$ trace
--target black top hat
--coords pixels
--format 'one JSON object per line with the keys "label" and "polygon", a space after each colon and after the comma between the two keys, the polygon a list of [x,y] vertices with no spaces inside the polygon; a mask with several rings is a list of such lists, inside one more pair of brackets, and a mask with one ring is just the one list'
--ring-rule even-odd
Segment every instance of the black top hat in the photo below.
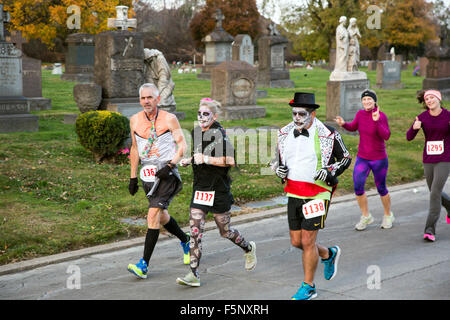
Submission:
{"label": "black top hat", "polygon": [[315,104],[315,95],[312,93],[296,92],[294,96],[294,99],[289,102],[290,107],[298,107],[311,108],[316,109],[320,107],[319,105]]}

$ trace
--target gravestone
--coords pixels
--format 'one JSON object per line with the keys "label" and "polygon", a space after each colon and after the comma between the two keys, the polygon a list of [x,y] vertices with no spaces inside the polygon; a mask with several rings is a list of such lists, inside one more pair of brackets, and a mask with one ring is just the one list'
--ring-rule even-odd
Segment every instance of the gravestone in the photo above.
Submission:
{"label": "gravestone", "polygon": [[0,4],[0,94],[0,132],[5,133],[9,132],[34,131],[38,131],[38,117],[29,113],[30,109],[28,101],[23,95],[22,68],[22,52],[11,43],[6,42],[4,32],[4,24],[10,21],[10,14],[2,9],[4,5]]}
{"label": "gravestone", "polygon": [[66,55],[65,68],[65,72],[61,77],[62,80],[82,82],[87,82],[92,81],[94,76],[95,50],[94,35],[86,33],[76,33],[68,36],[66,40],[68,44],[68,50]]}
{"label": "gravestone", "polygon": [[257,69],[246,62],[242,61],[228,61],[222,63],[213,69],[211,75],[211,98],[221,102],[222,108],[219,118],[225,120],[233,120],[265,117],[266,112],[264,107],[256,106],[256,89]]}
{"label": "gravestone", "polygon": [[404,84],[401,81],[401,63],[397,61],[388,60],[382,61],[377,63],[376,80],[376,85],[372,86],[375,88],[388,89],[400,89],[404,88]]}
{"label": "gravestone", "polygon": [[283,88],[294,88],[295,84],[290,78],[289,70],[286,68],[285,61],[285,50],[287,46],[288,40],[279,33],[274,24],[269,25],[270,34],[262,37],[258,41],[258,77],[257,81],[258,87]]}
{"label": "gravestone", "polygon": [[368,66],[368,71],[376,71],[377,61],[369,61]]}
{"label": "gravestone", "polygon": [[331,126],[344,133],[351,134],[347,131],[340,128],[334,121],[336,116],[340,116],[347,122],[351,122],[354,118],[358,110],[363,109],[361,101],[361,95],[364,90],[369,89],[369,79],[360,80],[334,81],[327,81],[326,112],[326,124]]}
{"label": "gravestone", "polygon": [[[30,107],[30,111],[48,110],[51,109],[51,99],[45,98],[42,97],[42,79],[41,62],[40,60],[29,57],[22,53],[22,70],[23,96],[26,97],[29,102]],[[14,44],[16,48],[22,51],[23,49],[23,43],[28,42],[22,35],[21,31],[12,30],[6,37],[6,41]]]}
{"label": "gravestone", "polygon": [[224,17],[220,9],[217,9],[215,16],[216,22],[216,26],[212,33],[209,34],[202,39],[202,42],[205,43],[205,60],[204,65],[201,72],[197,76],[198,79],[209,80],[211,77],[211,70],[219,64],[225,61],[232,61],[232,45],[231,45],[234,40],[232,36],[223,29],[222,24]]}
{"label": "gravestone", "polygon": [[135,19],[128,19],[123,5],[117,7],[117,19],[108,18],[108,26],[117,28],[120,30],[101,32],[95,36],[94,82],[102,87],[102,98],[99,109],[106,110],[115,111],[129,117],[142,110],[139,100],[139,87],[145,82],[144,75],[144,47],[143,36],[141,32],[127,31],[128,27],[132,27],[136,25]]}
{"label": "gravestone", "polygon": [[233,41],[232,46],[232,60],[243,61],[248,63],[253,66],[254,62],[254,47],[250,36],[245,34],[240,34],[235,37],[234,43]]}
{"label": "gravestone", "polygon": [[422,86],[424,90],[433,89],[440,90],[443,100],[450,100],[450,48],[445,46],[445,43],[444,46],[429,48],[431,49],[427,49],[426,56],[429,61],[426,70],[426,76],[423,81]]}
{"label": "gravestone", "polygon": [[426,72],[429,61],[427,57],[419,57],[419,64],[420,76],[426,76]]}

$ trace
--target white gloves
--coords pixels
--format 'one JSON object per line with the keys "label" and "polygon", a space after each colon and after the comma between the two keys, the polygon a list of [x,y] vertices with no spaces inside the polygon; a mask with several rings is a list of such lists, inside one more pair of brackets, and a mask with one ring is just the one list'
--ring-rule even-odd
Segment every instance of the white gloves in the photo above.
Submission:
{"label": "white gloves", "polygon": [[282,179],[286,178],[287,175],[289,170],[288,170],[287,166],[282,165],[280,166],[276,169],[276,172],[275,172],[278,177]]}

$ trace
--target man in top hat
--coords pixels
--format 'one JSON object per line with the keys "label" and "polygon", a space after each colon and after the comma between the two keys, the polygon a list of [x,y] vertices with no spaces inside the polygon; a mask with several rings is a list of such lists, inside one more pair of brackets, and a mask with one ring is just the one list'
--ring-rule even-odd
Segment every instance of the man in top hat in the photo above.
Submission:
{"label": "man in top hat", "polygon": [[315,102],[315,94],[309,93],[297,92],[289,104],[292,108],[292,122],[279,130],[278,137],[278,156],[271,167],[286,185],[284,190],[288,197],[288,221],[290,232],[291,244],[303,251],[302,258],[305,278],[298,291],[291,299],[296,300],[309,300],[317,296],[314,280],[314,276],[318,261],[319,255],[325,266],[324,274],[326,281],[334,278],[337,272],[337,265],[341,251],[338,246],[327,248],[315,243],[319,228],[323,230],[332,195],[336,188],[338,181],[337,177],[350,166],[351,158],[339,133],[333,128],[325,125],[316,118],[316,109],[320,107]]}

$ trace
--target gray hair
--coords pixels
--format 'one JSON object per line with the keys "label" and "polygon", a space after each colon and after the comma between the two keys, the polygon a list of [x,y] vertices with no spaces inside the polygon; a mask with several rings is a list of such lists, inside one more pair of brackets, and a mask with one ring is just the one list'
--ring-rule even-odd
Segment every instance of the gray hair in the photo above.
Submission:
{"label": "gray hair", "polygon": [[141,91],[145,88],[151,88],[154,95],[159,96],[159,89],[152,83],[144,83],[144,84],[140,86],[139,91],[139,97],[141,97]]}
{"label": "gray hair", "polygon": [[211,112],[216,115],[221,113],[221,103],[215,100],[208,98],[204,98],[200,100],[200,102],[199,107],[204,106],[205,106],[210,109]]}

